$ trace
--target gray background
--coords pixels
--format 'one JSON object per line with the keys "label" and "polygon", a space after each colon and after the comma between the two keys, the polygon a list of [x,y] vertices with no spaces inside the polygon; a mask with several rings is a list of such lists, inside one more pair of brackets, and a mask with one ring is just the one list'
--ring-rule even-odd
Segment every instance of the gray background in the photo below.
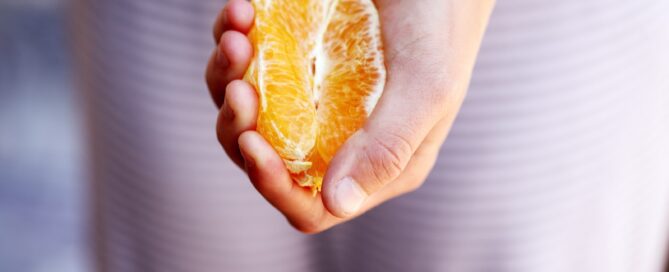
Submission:
{"label": "gray background", "polygon": [[86,188],[83,183],[81,167],[82,145],[81,119],[78,113],[80,106],[73,91],[68,46],[67,21],[64,0],[0,0],[0,271],[88,271],[86,233],[83,222],[86,211],[83,198]]}

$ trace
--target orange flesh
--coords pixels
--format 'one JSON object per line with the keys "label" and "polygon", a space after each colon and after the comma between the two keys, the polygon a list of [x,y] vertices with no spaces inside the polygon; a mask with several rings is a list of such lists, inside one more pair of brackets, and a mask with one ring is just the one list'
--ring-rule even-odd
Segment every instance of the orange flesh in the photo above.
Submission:
{"label": "orange flesh", "polygon": [[361,128],[376,103],[385,83],[385,72],[378,17],[375,7],[370,0],[253,0],[256,13],[254,26],[249,35],[254,48],[254,57],[244,78],[258,90],[260,105],[256,129],[275,149],[283,159],[294,180],[315,190],[320,190],[322,178],[330,161],[338,149],[352,133]]}

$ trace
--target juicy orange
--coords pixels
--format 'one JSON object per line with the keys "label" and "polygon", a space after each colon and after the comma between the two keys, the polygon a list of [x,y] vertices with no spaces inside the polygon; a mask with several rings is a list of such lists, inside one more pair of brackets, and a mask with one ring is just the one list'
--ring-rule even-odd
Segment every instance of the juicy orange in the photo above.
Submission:
{"label": "juicy orange", "polygon": [[255,22],[249,36],[254,48],[254,56],[244,78],[257,89],[259,97],[259,112],[256,129],[275,149],[284,161],[294,180],[302,186],[310,187],[315,191],[320,190],[322,179],[328,164],[338,149],[352,133],[361,128],[380,96],[385,82],[385,71],[378,13],[371,0],[251,0],[256,12]]}

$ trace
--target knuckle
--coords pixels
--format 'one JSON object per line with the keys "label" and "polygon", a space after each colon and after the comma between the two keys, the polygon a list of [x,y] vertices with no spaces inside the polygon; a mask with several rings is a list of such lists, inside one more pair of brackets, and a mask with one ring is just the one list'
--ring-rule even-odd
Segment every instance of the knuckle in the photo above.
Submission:
{"label": "knuckle", "polygon": [[365,158],[372,168],[372,173],[376,182],[380,186],[398,177],[411,155],[412,151],[412,147],[408,140],[397,134],[389,133],[381,137],[372,137],[372,144],[367,147]]}

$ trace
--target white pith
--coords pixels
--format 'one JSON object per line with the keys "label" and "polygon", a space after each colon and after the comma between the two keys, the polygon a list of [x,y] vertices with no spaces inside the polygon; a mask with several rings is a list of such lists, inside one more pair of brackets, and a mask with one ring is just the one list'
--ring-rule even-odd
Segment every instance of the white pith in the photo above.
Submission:
{"label": "white pith", "polygon": [[[376,51],[375,49],[374,53],[378,56],[374,58],[375,62],[374,67],[379,67],[379,81],[378,83],[366,99],[364,105],[368,117],[371,114],[377,103],[383,91],[385,84],[386,76],[386,72],[384,64],[384,56],[382,50]],[[370,20],[373,25],[369,27],[370,34],[377,38],[373,40],[374,44],[374,48],[380,48],[379,43],[381,39],[380,26],[380,20],[374,4],[369,0],[363,0],[367,3],[365,8],[370,9],[367,13],[371,18]]]}
{"label": "white pith", "polygon": [[[314,64],[313,73],[309,73],[311,77],[311,86],[305,88],[304,92],[310,92],[310,99],[317,106],[323,95],[322,88],[327,76],[337,64],[331,58],[327,50],[331,45],[325,41],[326,32],[334,16],[335,21],[339,18],[337,7],[343,0],[315,0],[323,2],[322,16],[316,33],[313,37],[313,46],[307,54],[307,71],[311,71],[312,59]],[[372,37],[372,44],[365,56],[373,59],[373,66],[378,68],[378,80],[365,98],[363,106],[367,117],[372,113],[383,91],[386,75],[382,50],[375,50],[380,47],[381,39],[378,13],[372,0],[359,0],[364,7],[364,13],[369,16],[369,24],[364,32]],[[280,130],[277,123],[270,121],[270,126],[275,136],[285,144],[284,148],[289,154],[283,154],[286,163],[295,171],[305,168],[305,172],[311,166],[306,157],[316,148],[317,142],[308,148],[305,140],[312,135],[292,135],[290,131],[295,131],[288,126],[285,134]],[[268,101],[264,98],[266,94],[265,79],[264,75],[265,65],[271,64],[271,60],[265,60],[265,51],[276,46],[262,41],[257,41],[257,53],[255,62],[250,69],[256,69],[256,82],[261,100],[260,109],[264,112],[268,110]],[[260,0],[260,6],[266,10],[276,8],[271,5],[279,6],[282,1]],[[318,135],[319,126],[318,121],[314,124],[316,135]],[[256,25],[268,22],[260,22],[260,18],[256,17]],[[286,136],[291,136],[293,140]],[[304,186],[309,184],[299,184]]]}
{"label": "white pith", "polygon": [[[330,63],[325,50],[324,44],[325,34],[334,12],[340,0],[333,0],[323,9],[323,16],[324,20],[319,29],[314,47],[309,54],[309,60],[315,60],[315,66],[313,78],[312,95],[312,100],[315,105],[320,101],[321,95],[321,87],[326,75],[330,69]],[[311,63],[307,64],[311,66]]]}

